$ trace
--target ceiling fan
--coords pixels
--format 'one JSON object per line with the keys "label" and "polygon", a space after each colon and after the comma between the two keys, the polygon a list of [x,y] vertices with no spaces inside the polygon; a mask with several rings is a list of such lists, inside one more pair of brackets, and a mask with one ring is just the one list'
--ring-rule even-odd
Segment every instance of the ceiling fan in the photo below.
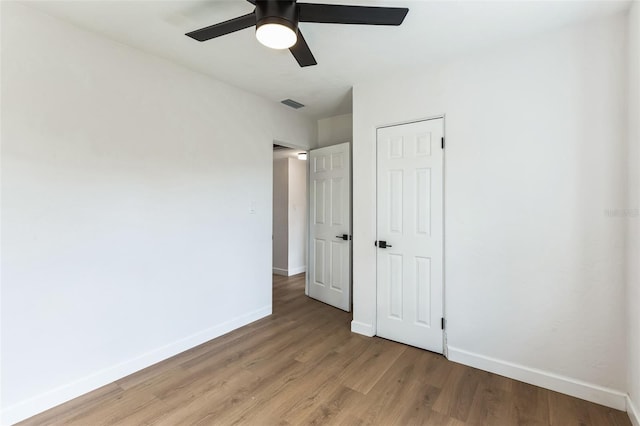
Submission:
{"label": "ceiling fan", "polygon": [[294,0],[246,0],[255,5],[255,11],[236,18],[187,33],[186,35],[198,41],[205,41],[256,25],[256,39],[266,46],[275,49],[289,49],[301,67],[318,64],[298,27],[298,22],[374,25],[400,25],[408,12],[408,8],[354,6],[326,4],[298,3]]}

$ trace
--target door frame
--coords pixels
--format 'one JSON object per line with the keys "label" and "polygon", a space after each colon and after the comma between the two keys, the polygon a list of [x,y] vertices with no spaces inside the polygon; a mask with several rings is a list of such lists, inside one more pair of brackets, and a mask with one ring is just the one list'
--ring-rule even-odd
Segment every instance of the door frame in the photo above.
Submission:
{"label": "door frame", "polygon": [[[376,174],[375,192],[374,201],[375,205],[374,212],[375,219],[374,221],[376,229],[375,236],[377,240],[378,213],[377,209],[378,201],[377,168],[378,155],[377,138],[378,130],[385,128],[439,119],[442,119],[443,129],[443,136],[445,140],[445,149],[443,149],[443,166],[442,171],[443,175],[442,192],[442,219],[443,232],[442,253],[442,309],[445,326],[443,330],[443,355],[448,359],[447,334],[447,319],[448,317],[446,307],[447,294],[446,287],[446,245],[446,170],[446,143],[447,139],[446,130],[446,114],[443,114],[397,122],[381,125],[375,127],[375,154],[374,159]],[[377,336],[378,311],[376,306],[374,317],[374,327]],[[378,281],[376,272],[375,297],[377,301],[378,295]],[[376,271],[377,269],[377,255],[376,257]]]}
{"label": "door frame", "polygon": [[[305,295],[309,296],[309,276],[308,272],[310,259],[309,256],[310,251],[311,223],[312,217],[310,207],[310,166],[309,155],[311,150],[325,147],[330,145],[315,147],[305,147],[277,139],[273,139],[272,143],[285,147],[298,150],[307,153],[306,176],[307,180],[306,191],[306,206],[307,212],[306,235],[307,239],[306,252],[306,258],[305,287]],[[353,145],[353,141],[349,141],[350,171],[350,197],[349,224],[352,234],[353,232]],[[350,280],[351,304],[350,312],[353,313],[353,247],[351,248],[349,263],[351,264],[349,282]],[[273,162],[272,164],[271,177],[272,183],[271,187],[273,188]],[[271,253],[271,264],[273,264],[273,253]],[[273,192],[270,199],[273,201]],[[421,120],[413,120],[416,121],[423,121]]]}

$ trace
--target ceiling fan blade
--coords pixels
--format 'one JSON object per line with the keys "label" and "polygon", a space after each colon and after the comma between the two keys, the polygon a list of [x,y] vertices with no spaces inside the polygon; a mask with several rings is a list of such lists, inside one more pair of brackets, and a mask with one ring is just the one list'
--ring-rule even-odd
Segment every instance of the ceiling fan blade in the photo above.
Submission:
{"label": "ceiling fan blade", "polygon": [[315,59],[300,30],[298,30],[298,36],[296,44],[289,49],[301,67],[316,65],[317,63]]}
{"label": "ceiling fan blade", "polygon": [[256,0],[247,0],[248,2],[254,5],[256,4]]}
{"label": "ceiling fan blade", "polygon": [[299,13],[299,22],[306,22],[325,23],[348,24],[379,25],[400,25],[403,21],[408,12],[409,8],[377,7],[337,5],[302,3],[298,3]]}
{"label": "ceiling fan blade", "polygon": [[240,30],[253,26],[256,24],[255,12],[249,14],[203,28],[187,33],[186,35],[198,41],[204,41],[224,35]]}

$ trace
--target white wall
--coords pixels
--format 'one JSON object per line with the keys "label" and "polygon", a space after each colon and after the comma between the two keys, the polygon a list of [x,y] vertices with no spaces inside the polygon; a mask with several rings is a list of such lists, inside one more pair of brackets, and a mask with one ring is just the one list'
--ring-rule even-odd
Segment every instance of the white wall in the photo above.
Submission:
{"label": "white wall", "polygon": [[289,275],[295,275],[306,271],[307,213],[307,161],[296,159],[298,158],[288,158],[288,190],[289,194],[288,201],[288,212],[289,226],[288,237],[289,241],[288,260],[288,269]]}
{"label": "white wall", "polygon": [[446,310],[449,357],[458,361],[619,408],[624,408],[626,337],[623,264],[625,223],[607,212],[625,204],[625,26],[625,16],[616,16],[511,44],[436,68],[425,69],[416,74],[389,76],[383,80],[359,83],[354,88],[354,183],[354,332],[375,334],[375,179],[375,131],[378,126],[446,114],[445,229]]}
{"label": "white wall", "polygon": [[318,138],[317,147],[322,147],[329,146],[345,142],[351,142],[353,139],[353,114],[349,113],[318,120],[317,126]]}
{"label": "white wall", "polygon": [[2,351],[2,423],[10,423],[78,395],[263,316],[271,313],[272,143],[275,139],[309,147],[315,144],[317,124],[284,107],[31,10],[28,6],[2,2],[2,207],[1,335]]}
{"label": "white wall", "polygon": [[289,261],[288,257],[289,239],[289,232],[288,225],[289,221],[288,200],[289,196],[288,191],[289,170],[288,163],[288,158],[274,158],[273,163],[273,229],[272,256],[273,272],[282,275],[287,275]]}
{"label": "white wall", "polygon": [[629,344],[629,359],[628,389],[630,396],[628,411],[636,426],[640,426],[640,212],[640,73],[640,6],[639,2],[634,2],[630,11],[628,24],[629,84],[629,110],[628,135],[629,141],[628,164],[629,175],[627,212],[628,234],[627,271],[628,288],[627,301]]}

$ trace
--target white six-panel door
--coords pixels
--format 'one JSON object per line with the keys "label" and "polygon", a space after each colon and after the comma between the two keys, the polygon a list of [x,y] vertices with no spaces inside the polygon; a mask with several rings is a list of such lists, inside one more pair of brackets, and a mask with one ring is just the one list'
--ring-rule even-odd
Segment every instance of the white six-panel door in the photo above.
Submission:
{"label": "white six-panel door", "polygon": [[[441,319],[443,315],[443,150],[440,145],[443,134],[443,119],[431,120],[377,129],[377,332],[379,336],[439,353],[443,353],[443,332],[441,326]],[[380,241],[384,241],[388,248],[381,248]]]}
{"label": "white six-panel door", "polygon": [[309,296],[346,311],[351,311],[351,235],[350,204],[351,200],[350,189],[350,143],[345,143],[310,151],[310,220],[309,275]]}

